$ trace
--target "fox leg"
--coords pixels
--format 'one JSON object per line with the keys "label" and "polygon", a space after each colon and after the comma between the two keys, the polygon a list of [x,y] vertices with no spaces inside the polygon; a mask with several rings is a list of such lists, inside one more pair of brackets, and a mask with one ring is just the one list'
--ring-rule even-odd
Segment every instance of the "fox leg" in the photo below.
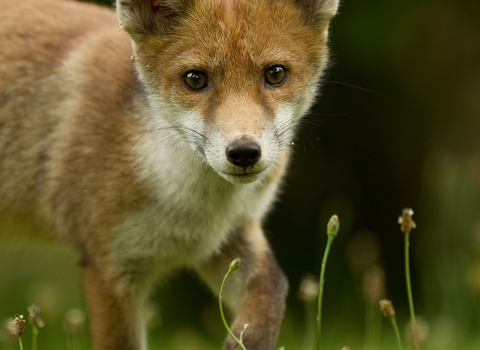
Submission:
{"label": "fox leg", "polygon": [[120,288],[121,284],[114,280],[108,280],[94,264],[89,264],[84,266],[84,277],[87,303],[89,311],[90,323],[93,347],[94,350],[146,350],[146,340],[144,320],[143,316],[144,298],[139,296],[125,288]]}
{"label": "fox leg", "polygon": [[[200,275],[214,291],[218,292],[224,276],[227,271],[232,260],[238,256],[242,261],[240,267],[229,276],[224,288],[223,299],[233,310],[237,315],[231,327],[233,332],[238,338],[246,323],[250,326],[243,336],[243,341],[246,348],[250,350],[273,350],[275,346],[285,309],[285,301],[288,290],[288,281],[279,267],[270,249],[258,222],[252,222],[245,227],[239,230],[229,244],[223,248],[221,252],[215,255],[207,262],[197,268]],[[228,350],[239,349],[235,341],[228,336],[223,348]]]}

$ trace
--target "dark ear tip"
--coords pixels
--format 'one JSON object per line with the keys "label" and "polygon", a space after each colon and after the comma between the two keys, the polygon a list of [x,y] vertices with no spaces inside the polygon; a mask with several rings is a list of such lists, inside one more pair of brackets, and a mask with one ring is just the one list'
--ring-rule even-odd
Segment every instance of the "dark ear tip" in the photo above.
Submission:
{"label": "dark ear tip", "polygon": [[173,8],[169,6],[168,5],[166,1],[156,0],[150,0],[150,1],[152,8],[156,13],[161,14],[167,17],[171,17],[175,16],[175,12]]}
{"label": "dark ear tip", "polygon": [[169,31],[172,25],[178,18],[183,11],[184,2],[195,1],[193,0],[117,0],[117,13],[119,21],[122,23],[122,27],[135,41],[140,40],[146,35],[162,35]]}
{"label": "dark ear tip", "polygon": [[317,14],[323,14],[326,18],[331,19],[337,12],[339,5],[340,0],[293,0],[297,5],[301,6],[310,13]]}

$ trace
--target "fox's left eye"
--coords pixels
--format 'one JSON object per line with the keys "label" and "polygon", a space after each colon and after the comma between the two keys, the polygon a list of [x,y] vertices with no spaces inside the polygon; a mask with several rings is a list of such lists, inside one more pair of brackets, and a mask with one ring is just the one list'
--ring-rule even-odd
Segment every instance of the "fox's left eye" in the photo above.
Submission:
{"label": "fox's left eye", "polygon": [[197,91],[205,89],[207,87],[208,81],[206,74],[200,71],[196,70],[193,70],[186,73],[183,78],[184,83],[189,89]]}
{"label": "fox's left eye", "polygon": [[275,65],[270,67],[266,69],[265,74],[265,79],[268,84],[272,86],[276,87],[280,86],[284,84],[287,78],[287,71],[284,67],[279,65]]}

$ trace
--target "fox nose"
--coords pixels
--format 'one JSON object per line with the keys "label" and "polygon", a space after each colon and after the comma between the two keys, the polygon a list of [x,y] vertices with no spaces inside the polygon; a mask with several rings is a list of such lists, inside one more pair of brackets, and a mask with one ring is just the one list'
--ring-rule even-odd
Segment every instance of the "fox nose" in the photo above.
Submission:
{"label": "fox nose", "polygon": [[244,142],[240,141],[236,141],[228,146],[226,149],[226,156],[229,162],[244,169],[245,170],[249,167],[254,165],[258,162],[261,157],[261,147],[257,143],[250,141]]}

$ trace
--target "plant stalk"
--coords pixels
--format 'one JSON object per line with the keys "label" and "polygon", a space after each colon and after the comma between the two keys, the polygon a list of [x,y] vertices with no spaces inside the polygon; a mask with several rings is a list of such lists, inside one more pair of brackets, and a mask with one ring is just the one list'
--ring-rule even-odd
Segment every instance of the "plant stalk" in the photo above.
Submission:
{"label": "plant stalk", "polygon": [[19,336],[18,338],[19,342],[20,350],[23,350],[23,343],[21,337]]}
{"label": "plant stalk", "polygon": [[398,350],[402,350],[401,340],[399,331],[396,320],[397,319],[393,318],[391,320],[393,328],[394,328],[395,333],[397,342],[397,346]]}
{"label": "plant stalk", "polygon": [[226,329],[229,334],[237,343],[241,348],[243,350],[247,350],[243,344],[243,341],[239,340],[233,333],[228,325],[228,324],[225,318],[223,309],[222,300],[223,288],[226,280],[233,270],[231,266],[228,271],[224,277],[220,288],[219,301],[219,307],[222,321]]}
{"label": "plant stalk", "polygon": [[328,238],[322,261],[321,271],[320,275],[319,284],[319,290],[317,308],[317,312],[316,319],[317,323],[316,338],[315,349],[320,350],[321,329],[322,313],[322,305],[323,293],[325,278],[325,273],[328,256],[334,237],[335,236],[328,235]]}
{"label": "plant stalk", "polygon": [[410,244],[409,241],[409,237],[410,231],[405,231],[405,263],[406,283],[410,314],[411,320],[412,334],[415,346],[418,350],[418,347],[416,337],[416,320],[412,293],[411,282],[410,272],[409,253],[409,248]]}
{"label": "plant stalk", "polygon": [[35,324],[33,324],[32,327],[32,350],[37,350],[37,339],[39,331],[38,326]]}

